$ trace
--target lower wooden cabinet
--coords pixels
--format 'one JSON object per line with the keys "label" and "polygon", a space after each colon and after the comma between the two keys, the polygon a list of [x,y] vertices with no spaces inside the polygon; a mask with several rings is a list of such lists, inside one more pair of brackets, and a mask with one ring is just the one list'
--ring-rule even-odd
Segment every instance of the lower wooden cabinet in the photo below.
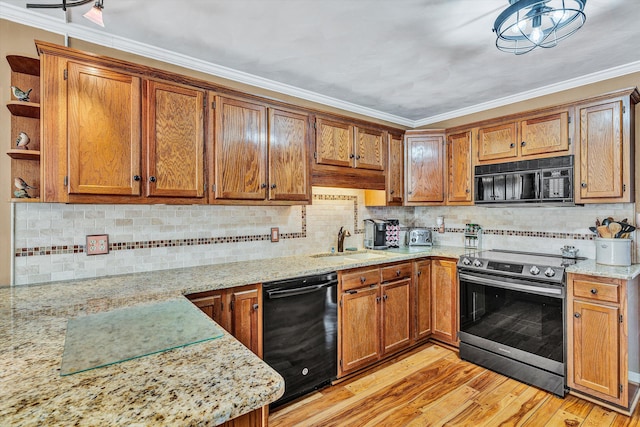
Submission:
{"label": "lower wooden cabinet", "polygon": [[340,294],[340,304],[339,309],[341,316],[339,331],[341,341],[339,347],[339,375],[354,371],[376,361],[380,358],[380,330],[379,326],[380,311],[379,283],[371,286],[347,291]]}
{"label": "lower wooden cabinet", "polygon": [[266,427],[268,424],[267,420],[268,416],[268,405],[261,408],[240,416],[234,419],[228,421],[221,425],[223,427]]}
{"label": "lower wooden cabinet", "polygon": [[414,267],[413,286],[414,290],[413,295],[413,303],[414,313],[412,317],[414,322],[413,333],[413,337],[414,341],[420,341],[431,337],[432,332],[431,321],[432,308],[431,289],[431,259],[414,261]]}
{"label": "lower wooden cabinet", "polygon": [[567,383],[571,390],[582,396],[586,395],[615,405],[623,409],[632,410],[638,386],[629,383],[628,369],[637,371],[639,367],[637,339],[628,340],[628,331],[632,330],[636,335],[639,327],[637,308],[638,304],[638,280],[631,281],[574,274],[569,274],[567,286],[567,324],[568,338]]}
{"label": "lower wooden cabinet", "polygon": [[456,266],[457,264],[455,260],[433,259],[431,262],[431,269],[432,331],[432,338],[436,339],[455,346],[459,345],[457,336],[458,326],[458,287]]}
{"label": "lower wooden cabinet", "polygon": [[190,300],[217,323],[230,333],[244,345],[260,357],[262,357],[262,289],[260,284],[192,294],[187,296]]}

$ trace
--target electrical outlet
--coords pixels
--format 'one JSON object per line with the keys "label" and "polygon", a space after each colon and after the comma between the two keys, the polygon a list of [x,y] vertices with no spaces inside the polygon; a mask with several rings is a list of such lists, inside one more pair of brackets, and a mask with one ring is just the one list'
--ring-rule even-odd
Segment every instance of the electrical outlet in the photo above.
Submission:
{"label": "electrical outlet", "polygon": [[86,242],[85,251],[88,256],[92,255],[107,254],[109,253],[109,246],[108,237],[107,233],[102,235],[86,235]]}
{"label": "electrical outlet", "polygon": [[279,240],[279,227],[272,227],[271,230],[271,242],[278,242]]}

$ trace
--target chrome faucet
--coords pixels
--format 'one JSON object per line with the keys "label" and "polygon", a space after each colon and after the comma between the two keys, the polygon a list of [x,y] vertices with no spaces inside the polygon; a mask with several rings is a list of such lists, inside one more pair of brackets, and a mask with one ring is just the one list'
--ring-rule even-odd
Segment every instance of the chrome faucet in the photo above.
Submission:
{"label": "chrome faucet", "polygon": [[338,234],[338,252],[344,252],[344,238],[347,237],[351,236],[350,232],[348,230],[344,230],[344,227],[341,226],[339,231]]}

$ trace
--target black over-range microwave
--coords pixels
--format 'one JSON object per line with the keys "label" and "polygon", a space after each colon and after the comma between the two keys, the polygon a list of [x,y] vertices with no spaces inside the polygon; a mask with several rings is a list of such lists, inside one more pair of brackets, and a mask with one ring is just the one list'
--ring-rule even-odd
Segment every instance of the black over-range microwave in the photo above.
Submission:
{"label": "black over-range microwave", "polygon": [[557,157],[476,166],[474,178],[475,190],[475,204],[479,205],[502,204],[546,204],[569,205],[574,204],[573,178],[574,174],[574,155]]}

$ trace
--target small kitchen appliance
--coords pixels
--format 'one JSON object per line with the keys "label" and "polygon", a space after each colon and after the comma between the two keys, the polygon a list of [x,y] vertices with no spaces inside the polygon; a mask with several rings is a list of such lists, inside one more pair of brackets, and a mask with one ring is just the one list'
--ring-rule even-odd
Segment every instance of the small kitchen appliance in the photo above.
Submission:
{"label": "small kitchen appliance", "polygon": [[412,228],[407,235],[407,246],[432,246],[433,242],[432,235],[432,231],[428,229],[424,228]]}
{"label": "small kitchen appliance", "polygon": [[364,247],[368,249],[388,249],[387,240],[387,221],[379,219],[365,219],[364,222],[365,228]]}
{"label": "small kitchen appliance", "polygon": [[400,224],[398,219],[386,219],[387,224],[386,229],[386,245],[390,248],[395,248],[399,247],[400,239]]}

